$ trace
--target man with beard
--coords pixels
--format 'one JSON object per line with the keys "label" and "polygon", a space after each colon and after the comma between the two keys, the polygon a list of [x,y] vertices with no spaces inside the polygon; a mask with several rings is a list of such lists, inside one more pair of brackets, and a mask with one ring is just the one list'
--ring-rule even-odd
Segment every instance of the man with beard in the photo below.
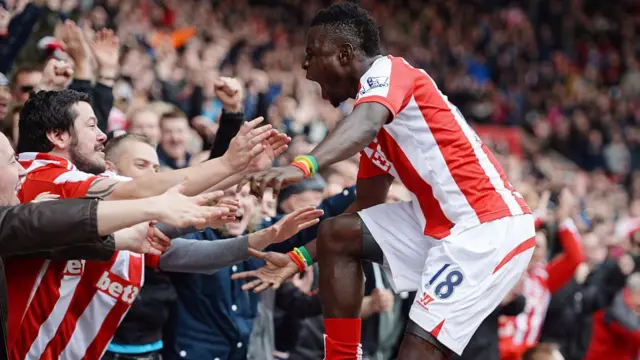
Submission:
{"label": "man with beard", "polygon": [[[19,205],[17,194],[21,180],[25,175],[25,170],[17,161],[14,151],[5,135],[0,133],[0,254],[1,258],[27,256],[37,256],[53,259],[74,259],[107,260],[113,256],[115,250],[143,253],[151,252],[157,254],[169,244],[156,239],[148,224],[141,221],[158,220],[177,226],[204,223],[205,219],[215,209],[198,206],[198,202],[203,201],[212,196],[207,194],[192,198],[188,198],[175,191],[168,192],[158,197],[128,201],[114,201],[100,202],[94,199],[80,199],[40,202],[44,200],[55,200],[55,197],[45,193],[30,204]],[[7,299],[4,280],[4,267],[0,258],[0,359],[6,359]],[[8,328],[14,333],[18,330],[17,324]],[[73,260],[76,267],[81,265],[81,260]]]}
{"label": "man with beard", "polygon": [[[24,105],[20,123],[19,160],[28,173],[18,195],[22,202],[30,201],[40,193],[48,191],[63,198],[94,197],[109,199],[143,198],[159,194],[184,181],[184,193],[190,195],[234,184],[244,172],[270,167],[275,156],[284,151],[290,139],[267,126],[255,128],[263,119],[246,123],[231,143],[229,150],[222,158],[205,162],[194,167],[147,176],[131,180],[110,176],[96,175],[105,172],[103,145],[106,136],[97,126],[97,120],[86,95],[69,90],[57,91],[44,91],[34,94]],[[19,317],[20,330],[9,342],[12,358],[59,358],[63,359],[100,358],[115,329],[131,304],[142,282],[142,269],[145,259],[132,252],[119,252],[106,262],[86,262],[70,271],[68,262],[33,259],[9,262],[7,267],[11,276],[7,280],[9,293],[12,298],[10,316]],[[158,257],[148,258],[150,266],[157,266]]]}

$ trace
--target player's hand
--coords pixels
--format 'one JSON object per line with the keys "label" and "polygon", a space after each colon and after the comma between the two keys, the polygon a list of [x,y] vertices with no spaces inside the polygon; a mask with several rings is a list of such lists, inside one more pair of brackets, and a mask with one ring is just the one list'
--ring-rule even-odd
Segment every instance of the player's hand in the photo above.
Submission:
{"label": "player's hand", "polygon": [[249,248],[249,255],[266,261],[266,265],[258,269],[234,274],[231,276],[232,280],[248,279],[255,278],[256,279],[242,285],[242,290],[247,291],[253,290],[256,293],[260,292],[269,288],[277,289],[287,280],[293,277],[299,271],[297,266],[288,255],[274,252],[269,252],[265,253]]}
{"label": "player's hand", "polygon": [[238,185],[238,189],[240,189],[250,182],[251,193],[261,199],[267,188],[272,188],[274,199],[279,194],[280,189],[288,185],[302,181],[305,177],[303,172],[295,166],[287,166],[283,167],[278,167],[245,176]]}
{"label": "player's hand", "polygon": [[231,141],[228,150],[220,159],[232,169],[238,172],[245,171],[251,161],[266,150],[265,142],[271,137],[279,134],[278,130],[272,129],[271,125],[258,126],[263,120],[262,116],[243,124],[238,133]]}
{"label": "player's hand", "polygon": [[217,218],[221,216],[226,212],[223,209],[218,207],[204,206],[204,204],[221,197],[224,192],[218,191],[206,193],[191,197],[183,195],[184,187],[184,183],[173,187],[163,194],[155,197],[149,198],[151,208],[154,213],[154,218],[162,223],[179,228],[190,226],[201,227],[206,225],[209,220]]}
{"label": "player's hand", "polygon": [[262,249],[273,243],[278,243],[288,239],[300,231],[319,223],[319,217],[323,215],[325,211],[310,207],[306,207],[295,211],[287,215],[275,224],[269,227],[249,235],[250,239],[250,247],[258,249]]}
{"label": "player's hand", "polygon": [[116,249],[129,251],[141,254],[145,254],[160,255],[171,245],[171,241],[168,237],[155,227],[156,221],[152,222],[146,222],[121,230],[115,233]]}

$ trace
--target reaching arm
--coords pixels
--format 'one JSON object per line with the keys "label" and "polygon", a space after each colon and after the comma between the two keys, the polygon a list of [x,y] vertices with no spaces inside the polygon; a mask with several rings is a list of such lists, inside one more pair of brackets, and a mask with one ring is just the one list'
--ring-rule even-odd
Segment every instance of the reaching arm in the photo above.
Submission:
{"label": "reaching arm", "polygon": [[316,158],[319,168],[323,168],[329,165],[351,158],[373,141],[379,131],[386,122],[391,119],[392,113],[384,106],[375,102],[368,102],[359,105],[343,120],[337,126],[310,154]]}
{"label": "reaching arm", "polygon": [[64,248],[82,248],[93,251],[85,253],[88,257],[105,260],[112,256],[115,246],[114,237],[104,237],[107,233],[99,231],[99,208],[97,200],[83,199],[73,199],[71,200],[50,201],[39,203],[32,203],[10,207],[0,207],[0,256],[6,256],[27,255],[31,253],[41,252],[58,251]]}
{"label": "reaching arm", "polygon": [[182,182],[185,178],[189,178],[185,185],[185,194],[190,195],[194,195],[205,191],[226,178],[234,172],[233,168],[223,158],[219,158],[202,163],[188,168],[164,172],[146,176],[129,181],[123,182],[114,179],[106,178],[100,178],[93,182],[88,191],[86,196],[93,197],[98,197],[110,200],[134,199],[150,197],[161,194],[170,188]]}
{"label": "reaching arm", "polygon": [[86,195],[90,197],[98,197],[112,200],[121,199],[143,198],[158,195],[188,178],[184,190],[185,195],[195,195],[206,191],[235,173],[242,172],[253,158],[262,153],[265,149],[261,142],[279,134],[276,130],[272,130],[270,125],[266,125],[259,128],[256,128],[263,119],[259,118],[243,125],[237,136],[232,140],[228,151],[222,156],[188,168],[160,173],[146,176],[125,182],[120,182],[113,179],[103,178],[94,181],[89,188]]}
{"label": "reaching arm", "polygon": [[564,252],[547,265],[547,270],[549,275],[548,284],[550,290],[552,294],[557,291],[571,280],[576,269],[581,262],[584,261],[584,254],[579,239],[579,235],[572,220],[567,218],[560,226],[558,232],[558,236],[563,248]]}

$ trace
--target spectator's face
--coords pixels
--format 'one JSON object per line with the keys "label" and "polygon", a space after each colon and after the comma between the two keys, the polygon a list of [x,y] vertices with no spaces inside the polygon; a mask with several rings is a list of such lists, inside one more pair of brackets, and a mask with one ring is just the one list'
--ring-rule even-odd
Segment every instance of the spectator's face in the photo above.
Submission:
{"label": "spectator's face", "polygon": [[319,84],[322,90],[322,98],[329,101],[334,107],[338,107],[344,101],[355,96],[358,90],[358,78],[351,75],[349,70],[349,66],[353,60],[354,52],[350,49],[339,49],[329,38],[326,28],[322,26],[314,26],[309,31],[307,36],[306,55],[301,67],[306,71],[306,78]]}
{"label": "spectator's face", "polygon": [[547,238],[543,232],[537,232],[535,237],[536,243],[533,255],[529,264],[529,269],[539,264],[545,260],[547,249]]}
{"label": "spectator's face", "polygon": [[0,206],[15,205],[19,204],[17,194],[21,178],[26,175],[24,168],[20,165],[16,159],[15,153],[8,140],[4,134],[0,133]]}
{"label": "spectator's face", "polygon": [[254,197],[250,193],[250,189],[248,185],[235,195],[229,195],[236,199],[240,204],[237,214],[237,220],[231,223],[225,224],[225,229],[230,236],[239,236],[246,232],[248,226],[256,203]]}
{"label": "spectator's face", "polygon": [[276,199],[274,199],[272,189],[267,189],[264,194],[261,201],[261,217],[272,217],[276,216]]}
{"label": "spectator's face", "polygon": [[183,159],[187,151],[188,129],[189,125],[185,118],[167,118],[162,121],[161,128],[161,136],[160,145],[164,152],[172,158],[175,159]]}
{"label": "spectator's face", "polygon": [[301,193],[292,195],[281,203],[281,209],[287,213],[289,213],[308,206],[312,206],[317,207],[322,201],[323,192],[314,190],[309,190]]}
{"label": "spectator's face", "polygon": [[9,108],[9,104],[11,100],[11,95],[10,90],[8,86],[0,86],[0,119],[4,119],[7,116]]}
{"label": "spectator's face", "polygon": [[12,96],[14,101],[20,104],[24,104],[29,98],[29,94],[39,83],[42,77],[42,73],[38,71],[32,71],[30,72],[22,72],[16,75],[15,80],[15,84],[13,84],[13,92]]}
{"label": "spectator's face", "polygon": [[108,169],[113,171],[120,175],[133,178],[137,178],[157,173],[159,169],[159,162],[156,150],[148,144],[135,140],[128,140],[121,144],[119,149],[115,149],[120,153],[116,162],[107,161],[107,165]]}
{"label": "spectator's face", "polygon": [[130,133],[142,135],[146,136],[149,141],[155,146],[159,143],[161,135],[159,123],[161,118],[155,113],[151,111],[143,111],[136,114],[132,119],[128,130]]}
{"label": "spectator's face", "polygon": [[601,263],[605,260],[607,253],[606,249],[600,242],[598,237],[593,233],[588,233],[583,238],[583,246],[585,254],[589,264],[594,265]]}
{"label": "spectator's face", "polygon": [[76,167],[82,171],[90,173],[97,174],[104,172],[106,168],[103,151],[106,135],[99,128],[97,124],[97,120],[92,108],[87,102],[80,102],[72,106],[72,111],[77,114],[73,127],[69,133],[57,134],[49,134],[50,138],[54,138],[55,146],[63,152],[67,152],[64,156],[68,158]]}

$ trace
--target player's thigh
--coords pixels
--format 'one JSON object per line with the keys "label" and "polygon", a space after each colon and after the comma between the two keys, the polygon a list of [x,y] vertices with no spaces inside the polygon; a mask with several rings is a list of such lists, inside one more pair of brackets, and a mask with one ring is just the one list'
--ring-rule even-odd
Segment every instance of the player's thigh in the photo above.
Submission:
{"label": "player's thigh", "polygon": [[532,217],[526,215],[497,220],[475,227],[444,239],[429,251],[422,276],[422,285],[411,308],[410,317],[413,321],[436,337],[440,342],[453,351],[460,354],[480,324],[500,303],[517,282],[526,269],[533,253],[535,231]]}
{"label": "player's thigh", "polygon": [[373,241],[381,249],[383,256],[383,267],[392,286],[396,292],[417,290],[420,284],[421,276],[428,250],[433,245],[434,240],[424,235],[415,213],[411,202],[382,204],[363,210],[358,213],[362,221],[363,245],[363,252],[368,253],[373,252],[367,250],[370,246],[369,242]]}

